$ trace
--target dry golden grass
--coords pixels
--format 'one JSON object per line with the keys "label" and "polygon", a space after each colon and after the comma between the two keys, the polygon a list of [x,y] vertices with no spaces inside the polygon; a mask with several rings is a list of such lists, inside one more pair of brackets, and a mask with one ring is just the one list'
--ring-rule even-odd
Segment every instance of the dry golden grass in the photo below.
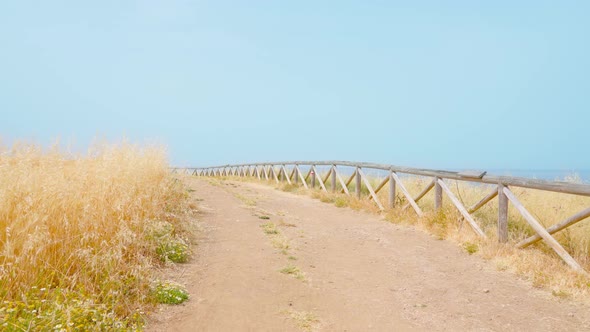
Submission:
{"label": "dry golden grass", "polygon": [[[456,243],[469,253],[479,255],[491,261],[500,270],[508,270],[530,281],[533,286],[550,290],[557,297],[570,297],[585,301],[590,301],[590,279],[573,272],[551,249],[541,242],[523,250],[515,248],[517,242],[535,233],[513,205],[509,204],[509,242],[505,244],[497,244],[497,233],[498,203],[496,198],[474,213],[475,219],[488,237],[488,241],[477,237],[445,194],[443,194],[443,209],[434,213],[434,196],[432,190],[417,203],[425,213],[423,218],[418,217],[411,207],[402,209],[408,202],[398,187],[395,200],[397,208],[384,210],[383,214],[388,222],[409,224],[419,228],[440,239],[446,239]],[[580,196],[514,187],[510,188],[527,209],[546,227],[550,226],[590,206],[590,197]],[[349,188],[351,197],[341,193],[341,187],[338,183],[336,193],[322,191],[318,188],[305,190],[300,186],[290,185],[283,183],[277,185],[275,181],[263,181],[282,190],[299,194],[308,194],[317,199],[336,206],[381,213],[369,196],[364,182],[361,187],[362,199],[355,198],[354,180]],[[553,235],[564,247],[586,270],[590,272],[590,220],[585,220]],[[447,184],[451,190],[468,209],[493,190],[497,190],[495,186],[447,180]],[[431,182],[431,177],[402,177],[403,184],[414,197]],[[386,187],[377,194],[382,204],[387,205],[389,192]],[[370,183],[374,189],[379,185],[382,179],[370,178]],[[255,181],[250,178],[234,178],[244,181]],[[331,185],[325,184],[329,191]]]}
{"label": "dry golden grass", "polygon": [[17,330],[88,329],[92,330],[134,329],[142,326],[142,313],[153,302],[150,294],[155,277],[153,267],[161,264],[155,251],[163,239],[177,239],[187,230],[180,216],[186,212],[187,192],[169,173],[164,151],[160,148],[142,148],[124,143],[119,145],[98,145],[89,150],[88,155],[67,155],[54,148],[46,153],[37,145],[17,144],[10,149],[0,151],[0,325],[0,329]]}
{"label": "dry golden grass", "polygon": [[283,312],[291,318],[301,330],[308,332],[312,331],[316,328],[320,321],[316,315],[310,312],[289,310]]}

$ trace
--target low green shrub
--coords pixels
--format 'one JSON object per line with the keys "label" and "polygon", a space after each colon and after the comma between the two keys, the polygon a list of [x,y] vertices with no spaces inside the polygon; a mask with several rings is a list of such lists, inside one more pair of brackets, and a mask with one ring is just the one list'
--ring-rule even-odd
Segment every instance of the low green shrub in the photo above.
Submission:
{"label": "low green shrub", "polygon": [[156,249],[156,252],[159,256],[162,261],[171,261],[175,263],[183,263],[187,262],[190,254],[189,250],[189,246],[186,241],[181,238],[177,237],[166,237],[161,241]]}
{"label": "low green shrub", "polygon": [[179,304],[189,299],[189,295],[185,288],[178,284],[168,281],[162,282],[157,282],[153,289],[153,296],[157,303],[164,304]]}

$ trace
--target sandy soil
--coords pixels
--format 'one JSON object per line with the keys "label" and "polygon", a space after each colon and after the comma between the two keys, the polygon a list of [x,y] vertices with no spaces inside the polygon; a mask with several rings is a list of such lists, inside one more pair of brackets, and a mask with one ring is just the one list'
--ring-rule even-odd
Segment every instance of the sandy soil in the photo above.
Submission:
{"label": "sandy soil", "polygon": [[[496,271],[490,264],[475,256],[470,256],[451,243],[441,241],[414,229],[385,222],[378,216],[325,204],[311,198],[282,192],[263,185],[237,182],[224,182],[215,186],[201,179],[187,179],[201,210],[199,221],[202,229],[193,261],[179,268],[175,277],[188,285],[192,299],[182,306],[164,307],[148,321],[147,331],[513,331],[590,331],[590,311],[587,306],[557,299],[546,292],[537,290],[509,273]],[[266,234],[260,226],[269,222],[276,224],[280,235]],[[279,271],[290,266],[299,268],[302,274],[299,279]],[[285,244],[285,238],[290,246],[285,250],[276,247]]]}

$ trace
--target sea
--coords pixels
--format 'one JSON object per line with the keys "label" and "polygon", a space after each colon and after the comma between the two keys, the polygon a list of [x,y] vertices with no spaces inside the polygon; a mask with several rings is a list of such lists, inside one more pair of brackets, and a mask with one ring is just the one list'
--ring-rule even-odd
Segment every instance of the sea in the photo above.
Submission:
{"label": "sea", "polygon": [[508,170],[497,169],[495,170],[488,170],[489,175],[509,176],[556,181],[562,181],[580,183],[590,183],[590,169],[557,170],[524,170],[520,169],[518,170],[514,169]]}

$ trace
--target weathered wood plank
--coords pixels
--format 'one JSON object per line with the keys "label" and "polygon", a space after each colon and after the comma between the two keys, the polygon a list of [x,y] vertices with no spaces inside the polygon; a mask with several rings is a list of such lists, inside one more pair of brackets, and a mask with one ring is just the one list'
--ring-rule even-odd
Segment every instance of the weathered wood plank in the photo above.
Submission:
{"label": "weathered wood plank", "polygon": [[311,166],[305,177],[306,182],[310,177],[312,173],[313,172]]}
{"label": "weathered wood plank", "polygon": [[269,181],[270,167],[265,165],[264,168],[264,173],[266,181]]}
{"label": "weathered wood plank", "polygon": [[392,172],[391,170],[389,176],[388,174],[389,186],[389,206],[392,210],[395,206],[396,190],[396,183],[392,176]]}
{"label": "weathered wood plank", "polygon": [[498,217],[497,230],[498,242],[502,243],[506,243],[508,240],[508,198],[504,193],[505,185],[499,184],[496,192],[499,198],[498,203]]}
{"label": "weathered wood plank", "polygon": [[315,166],[312,166],[315,174],[322,190],[325,192],[327,192],[327,190],[325,186],[323,180],[322,182],[322,177],[318,174],[317,169]]}
{"label": "weathered wood plank", "polygon": [[346,183],[346,187],[348,187],[352,181],[356,176],[357,174],[355,169],[354,173],[353,171],[351,175],[349,178]]}
{"label": "weathered wood plank", "polygon": [[360,172],[360,167],[357,167],[355,173],[356,173],[355,184],[355,191],[357,199],[360,199],[361,197],[361,181]]}
{"label": "weathered wood plank", "polygon": [[345,194],[350,196],[350,194],[346,184],[343,180],[339,173],[338,174],[337,168],[338,167],[334,166],[334,171],[338,180],[340,183],[342,187],[342,191],[340,191],[345,193]]}
{"label": "weathered wood plank", "polygon": [[485,233],[481,229],[476,222],[461,203],[457,197],[455,196],[442,179],[438,179],[437,182],[440,186],[445,192],[449,198],[460,212],[470,225],[475,232],[481,237],[486,238]]}
{"label": "weathered wood plank", "polygon": [[[436,179],[433,179],[417,196],[413,198],[414,202],[416,202],[416,203],[420,200],[431,190],[435,187]],[[402,211],[408,209],[406,208],[410,207],[410,203],[408,203],[402,207]]]}
{"label": "weathered wood plank", "polygon": [[276,183],[280,183],[278,176],[275,169],[274,165],[272,166],[271,167],[271,171],[274,178],[276,182]]}
{"label": "weathered wood plank", "polygon": [[323,180],[324,184],[326,184],[331,174],[332,170],[332,168],[330,168],[330,169],[326,175],[325,176]]}
{"label": "weathered wood plank", "polygon": [[289,177],[288,174],[288,173],[285,165],[282,165],[282,169],[284,176],[284,177],[289,185],[291,185],[290,175]]}
{"label": "weathered wood plank", "polygon": [[395,172],[391,172],[391,176],[392,176],[396,183],[400,188],[400,189],[405,196],[409,203],[420,217],[424,216],[423,215],[423,212],[414,200],[409,192],[405,187],[398,176]]}
{"label": "weathered wood plank", "polygon": [[385,210],[383,206],[377,196],[375,192],[372,188],[366,176],[362,171],[360,168],[358,170],[360,178],[363,180],[368,190],[374,201],[377,205],[381,211]]}
{"label": "weathered wood plank", "polygon": [[457,173],[458,176],[467,178],[471,178],[480,179],[487,174],[487,171],[471,170],[467,170],[469,171],[462,171]]}
{"label": "weathered wood plank", "polygon": [[[590,208],[588,208],[582,211],[581,211],[570,217],[569,217],[562,221],[546,229],[549,234],[553,234],[562,230],[587,218],[590,217]],[[535,235],[523,240],[517,244],[517,248],[524,248],[542,239],[537,233]]]}
{"label": "weathered wood plank", "polygon": [[[388,176],[384,178],[380,184],[376,187],[375,192],[376,193],[378,193],[389,181],[390,180],[390,176],[388,174]],[[372,197],[369,198],[372,199]]]}
{"label": "weathered wood plank", "polygon": [[377,193],[389,182],[390,178],[390,177],[388,174],[380,183],[375,189],[375,193]]}
{"label": "weathered wood plank", "polygon": [[435,187],[434,185],[435,193],[434,191],[435,197],[434,201],[435,203],[435,211],[439,211],[442,207],[443,201],[442,191],[443,191],[442,187],[439,182],[441,179],[437,177],[435,182]]}
{"label": "weathered wood plank", "polygon": [[307,181],[311,173],[311,166],[310,169],[306,172],[308,173],[304,173],[304,179]]}
{"label": "weathered wood plank", "polygon": [[435,187],[436,182],[436,178],[435,178],[414,198],[414,201],[417,202],[423,198],[430,190]]}
{"label": "weathered wood plank", "polygon": [[482,199],[467,210],[470,214],[474,213],[498,195],[498,191],[499,190],[495,189]]}
{"label": "weathered wood plank", "polygon": [[336,192],[336,176],[335,165],[333,165],[331,169],[331,190],[332,192]]}
{"label": "weathered wood plank", "polygon": [[529,224],[545,242],[549,246],[574,270],[579,273],[585,275],[589,275],[566,250],[557,242],[520,202],[514,194],[507,188],[503,188],[503,192]]}
{"label": "weathered wood plank", "polygon": [[305,189],[309,189],[307,184],[306,181],[306,180],[303,176],[298,166],[299,165],[295,165],[295,167],[297,170],[297,174],[300,178]]}

